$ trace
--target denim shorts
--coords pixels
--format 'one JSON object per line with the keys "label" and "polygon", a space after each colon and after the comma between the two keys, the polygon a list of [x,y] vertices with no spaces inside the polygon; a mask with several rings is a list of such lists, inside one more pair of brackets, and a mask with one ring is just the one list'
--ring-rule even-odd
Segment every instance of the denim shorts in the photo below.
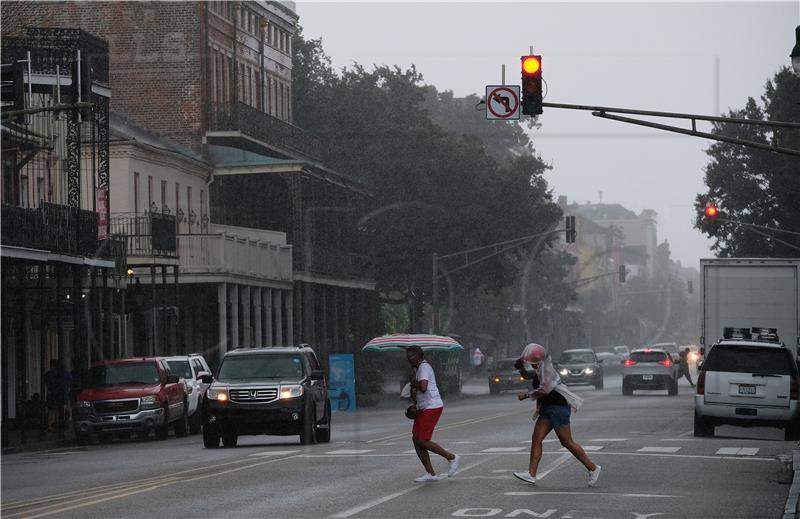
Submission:
{"label": "denim shorts", "polygon": [[554,429],[567,425],[569,425],[570,421],[571,410],[568,405],[547,405],[542,407],[539,419],[545,419],[549,421]]}

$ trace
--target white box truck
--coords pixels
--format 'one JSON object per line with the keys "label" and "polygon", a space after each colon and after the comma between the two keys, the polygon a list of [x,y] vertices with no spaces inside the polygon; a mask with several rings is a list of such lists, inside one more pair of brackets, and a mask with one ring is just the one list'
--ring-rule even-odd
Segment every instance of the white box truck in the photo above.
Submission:
{"label": "white box truck", "polygon": [[700,259],[700,275],[702,306],[701,333],[700,342],[707,348],[722,338],[724,327],[759,327],[776,328],[780,340],[796,354],[800,341],[800,259],[746,258],[730,259]]}

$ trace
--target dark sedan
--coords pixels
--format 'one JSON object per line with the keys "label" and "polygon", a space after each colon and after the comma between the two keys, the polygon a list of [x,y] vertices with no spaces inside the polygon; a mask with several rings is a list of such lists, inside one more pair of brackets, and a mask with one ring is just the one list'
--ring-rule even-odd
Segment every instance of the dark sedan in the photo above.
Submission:
{"label": "dark sedan", "polygon": [[596,356],[593,350],[589,349],[573,349],[569,350],[565,350],[561,355],[557,364],[557,369],[562,381],[567,384],[583,384],[594,385],[596,389],[603,389],[603,373],[602,362]]}
{"label": "dark sedan", "polygon": [[520,376],[519,371],[514,368],[514,364],[517,358],[498,359],[488,370],[488,377],[489,389],[491,394],[497,394],[501,391],[506,390],[518,389],[525,390],[530,389],[530,381],[527,381]]}

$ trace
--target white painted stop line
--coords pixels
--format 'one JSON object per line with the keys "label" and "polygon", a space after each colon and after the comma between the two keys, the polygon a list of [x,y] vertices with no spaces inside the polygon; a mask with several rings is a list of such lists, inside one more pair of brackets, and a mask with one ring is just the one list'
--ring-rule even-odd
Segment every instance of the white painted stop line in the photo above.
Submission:
{"label": "white painted stop line", "polygon": [[748,448],[728,447],[720,448],[715,454],[722,455],[737,455],[754,456],[759,450],[759,448]]}
{"label": "white painted stop line", "polygon": [[299,450],[275,450],[273,451],[265,451],[252,454],[248,455],[251,457],[258,457],[274,455],[275,456],[284,456],[300,452]]}
{"label": "white painted stop line", "polygon": [[339,450],[329,451],[325,454],[332,454],[351,455],[364,454],[375,451],[372,449],[356,450],[348,449],[341,449]]}
{"label": "white painted stop line", "polygon": [[[602,450],[604,446],[598,445],[585,445],[587,446],[583,446],[584,451],[598,451]],[[566,451],[567,449],[563,447],[558,450],[562,451]]]}
{"label": "white painted stop line", "polygon": [[487,453],[491,453],[514,452],[518,452],[526,449],[526,447],[497,447],[493,448],[488,448],[479,452]]}
{"label": "white painted stop line", "polygon": [[670,447],[644,447],[637,450],[637,452],[642,452],[663,453],[674,453],[680,451],[681,447],[668,446]]}

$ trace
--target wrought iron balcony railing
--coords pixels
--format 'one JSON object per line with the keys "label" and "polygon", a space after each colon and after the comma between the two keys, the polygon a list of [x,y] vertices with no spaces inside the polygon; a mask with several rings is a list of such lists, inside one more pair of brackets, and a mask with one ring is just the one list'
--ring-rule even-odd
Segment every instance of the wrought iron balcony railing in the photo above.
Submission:
{"label": "wrought iron balcony railing", "polygon": [[209,117],[209,131],[239,131],[253,137],[279,149],[285,150],[291,154],[298,154],[313,160],[321,160],[321,147],[319,138],[308,132],[296,126],[281,120],[243,103],[208,103]]}
{"label": "wrought iron balcony railing", "polygon": [[127,255],[132,256],[149,256],[169,258],[177,258],[176,221],[175,216],[156,213],[148,214],[118,213],[110,215],[111,233],[119,236],[127,242]]}
{"label": "wrought iron balcony railing", "polygon": [[50,203],[42,203],[41,207],[33,209],[2,204],[2,245],[23,247],[80,256],[103,257],[99,251],[101,243],[97,240],[98,233],[96,212]]}

